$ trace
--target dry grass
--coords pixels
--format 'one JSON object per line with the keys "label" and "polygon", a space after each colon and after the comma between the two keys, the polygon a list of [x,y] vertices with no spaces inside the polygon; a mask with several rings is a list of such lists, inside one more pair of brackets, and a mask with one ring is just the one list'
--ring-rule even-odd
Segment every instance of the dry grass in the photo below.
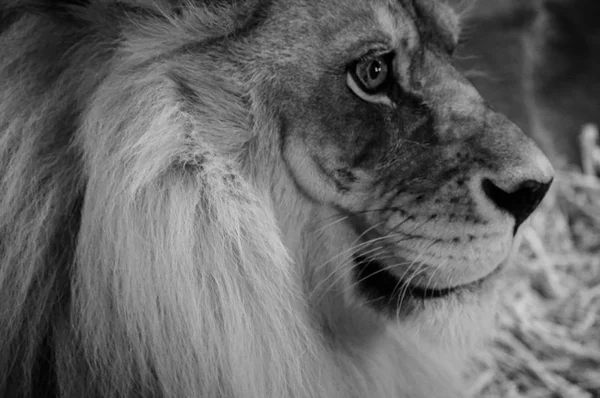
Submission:
{"label": "dry grass", "polygon": [[476,360],[470,378],[472,383],[471,396],[484,398],[537,397],[585,398],[600,397],[600,179],[573,172],[561,172],[557,176],[553,191],[524,231],[522,244],[507,278],[503,281],[502,305],[498,320],[500,327],[495,336],[490,350],[480,354]]}

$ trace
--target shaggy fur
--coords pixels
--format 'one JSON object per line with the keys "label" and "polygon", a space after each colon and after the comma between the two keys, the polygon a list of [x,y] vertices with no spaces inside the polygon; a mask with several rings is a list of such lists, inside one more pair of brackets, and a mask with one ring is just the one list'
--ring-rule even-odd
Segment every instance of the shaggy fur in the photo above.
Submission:
{"label": "shaggy fur", "polygon": [[[372,308],[352,289],[362,281],[352,280],[347,268],[355,239],[323,190],[311,191],[312,183],[326,184],[300,157],[300,149],[283,136],[299,126],[310,130],[321,112],[323,123],[348,120],[326,110],[328,105],[346,107],[345,98],[357,100],[349,90],[322,94],[312,78],[322,65],[301,57],[322,47],[298,41],[324,15],[340,24],[364,18],[330,2],[276,1],[78,1],[6,0],[0,3],[0,362],[0,397],[247,397],[251,398],[422,397],[460,397],[458,353],[491,312],[492,301],[460,296],[414,309],[394,320]],[[452,114],[456,109],[437,105],[435,100],[454,102],[460,111],[480,108],[481,100],[451,101],[450,93],[471,91],[454,71],[431,76],[447,91],[430,94],[429,104]],[[484,143],[504,154],[500,161],[521,167],[537,155],[530,143],[514,138],[517,156],[499,138]],[[432,223],[425,232],[487,234],[491,229],[468,224],[471,207],[458,227]],[[434,249],[443,254],[467,247],[466,239],[449,236],[445,248]],[[467,278],[470,271],[450,268],[448,279],[429,279],[441,283]],[[424,158],[408,143],[392,146],[424,164]],[[355,109],[363,120],[352,125],[358,132],[369,131],[368,114]],[[406,181],[418,190],[422,181],[426,181],[422,167]],[[453,27],[456,22],[447,9],[436,23]],[[450,305],[458,309],[459,321],[446,317]],[[472,252],[481,257],[490,254],[472,243]],[[443,169],[431,168],[432,178],[442,178]],[[334,67],[318,79],[336,77]],[[345,172],[348,184],[361,179]],[[432,211],[447,213],[447,208],[431,205]],[[301,66],[305,75],[284,65]],[[434,196],[451,198],[448,189]],[[436,65],[437,58],[426,58],[427,65]],[[426,16],[431,10],[425,6],[418,11]],[[489,126],[505,126],[496,118]],[[504,243],[490,242],[491,247],[505,247]]]}

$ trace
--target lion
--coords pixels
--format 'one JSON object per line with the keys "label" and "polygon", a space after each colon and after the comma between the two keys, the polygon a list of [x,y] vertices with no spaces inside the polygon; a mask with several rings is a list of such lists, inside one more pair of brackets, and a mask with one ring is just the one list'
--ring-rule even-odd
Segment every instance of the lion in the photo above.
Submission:
{"label": "lion", "polygon": [[494,111],[455,67],[452,58],[460,33],[460,19],[450,4],[432,0],[325,0],[167,1],[5,0],[0,9],[0,378],[1,397],[96,397],[447,398],[467,396],[460,378],[461,364],[485,339],[485,331],[493,323],[497,284],[520,227],[540,203],[553,180],[553,169],[543,152],[504,116]]}

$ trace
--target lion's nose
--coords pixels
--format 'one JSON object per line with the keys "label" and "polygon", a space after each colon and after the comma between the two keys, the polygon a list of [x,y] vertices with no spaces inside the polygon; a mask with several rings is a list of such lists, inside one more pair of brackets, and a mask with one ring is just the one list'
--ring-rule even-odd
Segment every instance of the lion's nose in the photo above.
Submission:
{"label": "lion's nose", "polygon": [[500,209],[509,213],[515,218],[515,231],[531,214],[538,206],[546,194],[552,182],[552,177],[549,180],[543,181],[529,179],[521,182],[516,187],[511,190],[504,189],[495,184],[491,179],[484,179],[482,182],[482,188],[487,197]]}

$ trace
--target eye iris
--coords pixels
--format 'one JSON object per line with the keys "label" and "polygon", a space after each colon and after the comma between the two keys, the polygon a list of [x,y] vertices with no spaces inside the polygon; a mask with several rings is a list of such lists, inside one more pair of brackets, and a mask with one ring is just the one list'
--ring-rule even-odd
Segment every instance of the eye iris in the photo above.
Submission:
{"label": "eye iris", "polygon": [[380,57],[375,58],[359,62],[356,67],[356,74],[359,78],[360,82],[365,90],[372,93],[380,89],[387,80],[388,70],[387,63]]}

